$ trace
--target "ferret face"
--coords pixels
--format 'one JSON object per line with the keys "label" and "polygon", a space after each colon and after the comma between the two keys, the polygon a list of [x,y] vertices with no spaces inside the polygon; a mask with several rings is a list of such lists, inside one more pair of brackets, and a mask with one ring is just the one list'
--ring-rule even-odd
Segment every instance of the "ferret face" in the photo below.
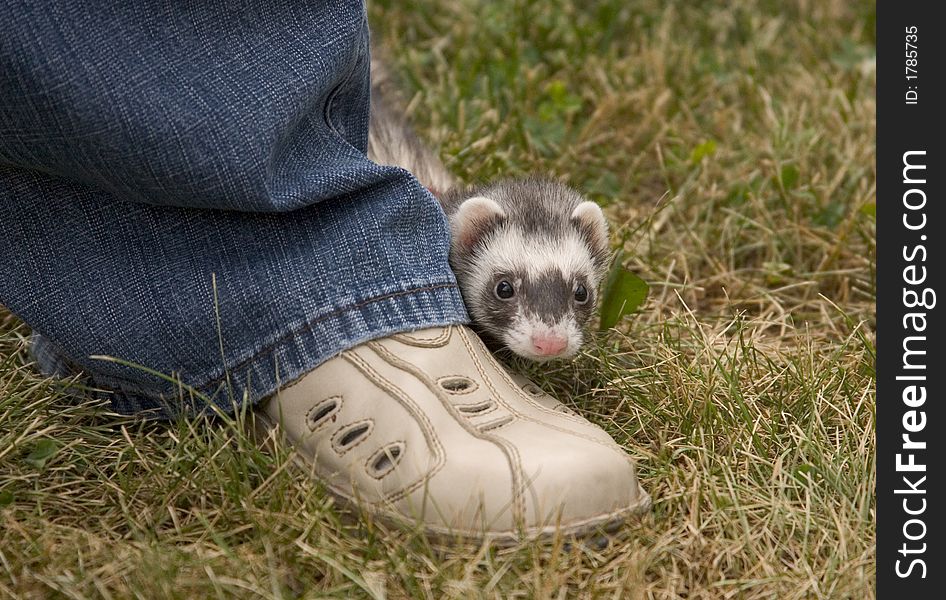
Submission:
{"label": "ferret face", "polygon": [[582,345],[584,328],[595,310],[598,279],[591,268],[563,269],[557,265],[535,266],[521,264],[517,267],[510,264],[508,268],[493,271],[483,270],[463,297],[472,299],[467,302],[472,317],[481,331],[519,355],[533,360],[542,361],[573,356]]}
{"label": "ferret face", "polygon": [[572,202],[563,206],[564,217],[533,227],[507,214],[497,202],[485,197],[475,197],[462,203],[451,221],[454,236],[453,263],[465,302],[476,327],[484,336],[507,347],[520,356],[539,361],[570,357],[577,353],[583,342],[583,330],[595,311],[598,287],[607,263],[608,252],[606,223],[599,207],[591,202]]}

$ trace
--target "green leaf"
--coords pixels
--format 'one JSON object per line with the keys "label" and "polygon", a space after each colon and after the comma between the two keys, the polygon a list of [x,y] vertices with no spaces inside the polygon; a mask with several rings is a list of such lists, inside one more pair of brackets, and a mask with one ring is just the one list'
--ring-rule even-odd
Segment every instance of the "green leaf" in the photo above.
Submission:
{"label": "green leaf", "polygon": [[553,80],[546,85],[546,92],[552,100],[561,104],[568,95],[568,92],[565,83],[561,80]]}
{"label": "green leaf", "polygon": [[580,111],[582,107],[582,100],[580,96],[568,92],[564,82],[560,80],[554,80],[545,86],[546,98],[539,104],[537,113],[540,120],[547,123],[567,120],[572,115]]}
{"label": "green leaf", "polygon": [[716,152],[716,142],[712,140],[707,140],[695,147],[690,156],[690,163],[695,165],[700,163],[703,158],[711,156]]}
{"label": "green leaf", "polygon": [[604,331],[616,325],[623,316],[634,312],[644,303],[649,291],[649,285],[634,273],[626,269],[622,265],[624,256],[622,252],[615,260],[606,280],[603,292],[600,313],[600,330]]}
{"label": "green leaf", "polygon": [[0,493],[0,508],[8,506],[13,503],[14,499],[13,493],[9,490],[2,490]]}
{"label": "green leaf", "polygon": [[873,220],[876,220],[876,202],[872,202],[863,205],[860,209],[861,213],[869,217]]}
{"label": "green leaf", "polygon": [[794,188],[798,181],[800,174],[799,169],[794,165],[788,164],[783,166],[780,172],[780,179],[783,189],[788,190]]}
{"label": "green leaf", "polygon": [[821,210],[815,215],[813,219],[814,223],[827,228],[834,229],[843,221],[845,215],[846,209],[845,205],[836,201],[831,201]]}
{"label": "green leaf", "polygon": [[43,439],[38,442],[25,460],[30,465],[38,469],[42,469],[50,458],[51,458],[58,452],[58,445],[53,439]]}

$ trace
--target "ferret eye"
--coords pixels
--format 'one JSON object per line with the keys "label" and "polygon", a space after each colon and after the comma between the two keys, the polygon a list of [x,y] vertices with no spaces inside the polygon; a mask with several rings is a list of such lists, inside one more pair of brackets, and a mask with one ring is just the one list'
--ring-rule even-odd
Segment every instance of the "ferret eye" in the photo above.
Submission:
{"label": "ferret eye", "polygon": [[575,301],[580,304],[583,304],[588,301],[588,297],[589,297],[587,289],[583,285],[579,284],[576,288],[574,294]]}
{"label": "ferret eye", "polygon": [[507,281],[503,280],[498,283],[495,292],[496,296],[501,299],[508,299],[513,297],[515,293],[513,286]]}

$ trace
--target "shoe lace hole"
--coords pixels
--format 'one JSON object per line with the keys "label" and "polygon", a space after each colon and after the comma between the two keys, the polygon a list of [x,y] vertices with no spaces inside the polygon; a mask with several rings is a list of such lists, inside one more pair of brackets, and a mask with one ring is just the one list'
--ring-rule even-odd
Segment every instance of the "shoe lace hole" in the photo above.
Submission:
{"label": "shoe lace hole", "polygon": [[397,443],[381,448],[369,461],[369,474],[377,478],[383,477],[392,471],[398,463],[403,451],[403,443]]}
{"label": "shoe lace hole", "polygon": [[440,386],[449,393],[457,394],[473,392],[478,387],[475,381],[469,378],[460,376],[452,376],[441,378],[439,381]]}
{"label": "shoe lace hole", "polygon": [[313,430],[319,427],[332,418],[340,408],[341,404],[341,397],[334,396],[324,400],[315,406],[308,412],[307,419],[309,428]]}
{"label": "shoe lace hole", "polygon": [[474,415],[488,411],[493,407],[493,403],[490,399],[490,401],[483,402],[475,404],[461,405],[457,407],[458,411],[465,414]]}
{"label": "shoe lace hole", "polygon": [[337,433],[335,438],[337,449],[342,452],[347,450],[361,441],[368,435],[372,427],[370,421],[364,421],[347,426]]}

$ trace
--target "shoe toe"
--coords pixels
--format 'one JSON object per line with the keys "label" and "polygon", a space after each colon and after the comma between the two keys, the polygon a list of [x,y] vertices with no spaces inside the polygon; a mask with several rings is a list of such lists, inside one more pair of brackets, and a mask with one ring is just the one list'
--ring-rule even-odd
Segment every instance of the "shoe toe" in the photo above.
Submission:
{"label": "shoe toe", "polygon": [[650,501],[639,485],[635,467],[630,458],[614,445],[555,429],[548,429],[536,423],[517,423],[518,427],[510,427],[509,437],[524,440],[517,444],[524,501],[523,517],[527,528],[572,527],[585,523],[606,521],[642,509]]}

